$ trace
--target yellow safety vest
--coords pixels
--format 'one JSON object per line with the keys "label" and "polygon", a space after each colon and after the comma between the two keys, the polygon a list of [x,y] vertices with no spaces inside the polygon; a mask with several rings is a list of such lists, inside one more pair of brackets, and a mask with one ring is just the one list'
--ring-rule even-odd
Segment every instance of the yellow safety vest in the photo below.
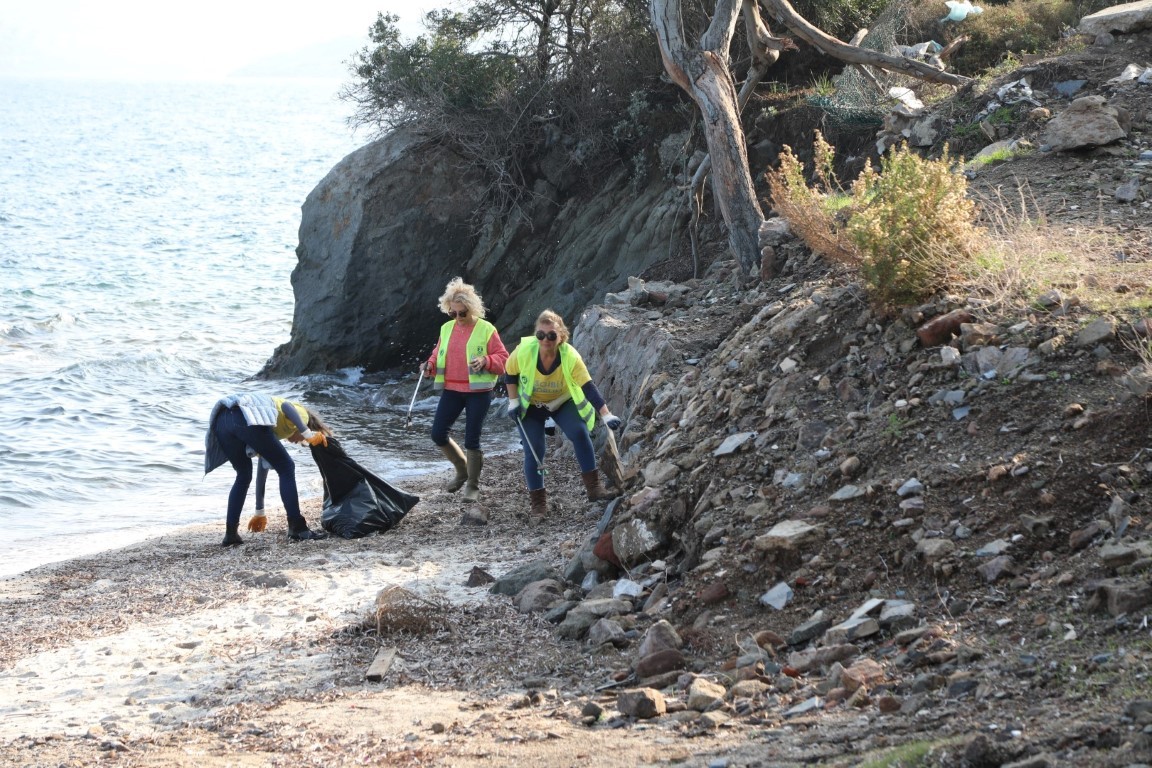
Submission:
{"label": "yellow safety vest", "polygon": [[[282,412],[282,405],[287,399],[276,397],[271,397],[276,406],[277,419],[276,423],[273,427],[273,433],[278,439],[283,440],[298,432],[297,428],[286,415]],[[309,416],[306,408],[304,405],[294,401],[287,401],[294,407],[307,428]]]}
{"label": "yellow safety vest", "polygon": [[[590,433],[595,427],[595,410],[585,397],[582,388],[574,384],[572,375],[577,364],[582,362],[580,354],[566,342],[558,345],[557,352],[560,357],[562,375],[572,401]],[[534,336],[522,338],[516,350],[518,369],[518,397],[524,410],[529,407],[535,381],[539,351],[539,341]]]}
{"label": "yellow safety vest", "polygon": [[[477,319],[466,345],[466,357],[469,362],[476,356],[487,356],[489,339],[496,331],[495,326],[486,320]],[[447,352],[455,321],[448,321],[442,325],[436,363],[436,375],[434,381],[434,390],[443,390],[445,385],[445,373]],[[498,375],[484,370],[474,373],[469,366],[469,389],[473,391],[484,391],[493,389],[498,379]]]}

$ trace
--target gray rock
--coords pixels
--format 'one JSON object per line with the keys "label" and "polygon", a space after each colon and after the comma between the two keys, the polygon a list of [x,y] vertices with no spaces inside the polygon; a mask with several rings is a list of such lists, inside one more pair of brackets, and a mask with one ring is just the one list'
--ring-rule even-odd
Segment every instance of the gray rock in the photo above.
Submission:
{"label": "gray rock", "polygon": [[757,537],[754,541],[754,546],[757,550],[764,551],[793,550],[806,542],[819,537],[823,533],[820,528],[802,521],[794,520],[786,520],[777,524],[765,534]]}
{"label": "gray rock", "polygon": [[496,580],[490,589],[490,593],[514,596],[530,583],[548,579],[559,580],[560,576],[548,561],[532,561],[516,568]]}
{"label": "gray rock", "polygon": [[741,432],[729,436],[713,451],[712,455],[717,457],[731,454],[737,451],[741,447],[756,436],[756,432]]}
{"label": "gray rock", "polygon": [[824,633],[823,642],[827,645],[843,644],[858,639],[862,639],[877,634],[880,630],[879,622],[874,618],[867,616],[852,618],[831,627]]}
{"label": "gray rock", "polygon": [[798,716],[817,711],[822,707],[822,701],[819,697],[813,696],[785,711],[782,715],[786,718]]}
{"label": "gray rock", "polygon": [[839,645],[825,646],[791,653],[788,658],[788,664],[801,673],[805,673],[811,670],[825,667],[837,662],[843,662],[855,657],[859,654],[859,648],[851,644],[841,644]]}
{"label": "gray rock", "polygon": [[582,614],[586,614],[598,618],[624,615],[633,612],[633,604],[627,600],[612,598],[603,598],[599,599],[591,599],[582,601],[572,612]]}
{"label": "gray rock", "polygon": [[829,497],[829,501],[841,502],[851,500],[862,497],[866,494],[866,489],[853,484],[849,484],[840,488]]}
{"label": "gray rock", "polygon": [[666,701],[659,691],[649,688],[623,691],[617,697],[616,708],[622,715],[639,719],[650,719],[664,715],[667,711]]}
{"label": "gray rock", "polygon": [[699,712],[705,712],[722,706],[727,691],[723,685],[698,677],[690,685],[687,692],[688,696],[687,706],[691,710]]}
{"label": "gray rock", "polygon": [[1116,187],[1114,193],[1114,197],[1118,202],[1127,203],[1135,202],[1141,198],[1142,194],[1142,186],[1139,178],[1131,178]]}
{"label": "gray rock", "polygon": [[1000,555],[981,565],[977,570],[987,583],[991,584],[1005,577],[1014,575],[1014,561],[1012,557],[1007,555]]}
{"label": "gray rock", "polygon": [[879,622],[882,629],[891,632],[898,632],[914,627],[917,620],[917,608],[915,602],[903,600],[886,600],[880,613]]}
{"label": "gray rock", "polygon": [[982,546],[976,550],[975,555],[983,557],[989,557],[999,555],[1004,553],[1011,547],[1010,543],[1002,539],[997,539]]}
{"label": "gray rock", "polygon": [[537,613],[545,611],[558,601],[562,599],[563,587],[562,583],[554,579],[545,579],[527,584],[513,599],[513,603],[521,614]]}
{"label": "gray rock", "polygon": [[759,601],[762,605],[773,608],[779,611],[784,608],[793,596],[793,591],[786,582],[780,582],[759,597]]}
{"label": "gray rock", "polygon": [[555,604],[542,614],[542,618],[546,621],[553,624],[559,624],[564,621],[571,609],[578,605],[578,601],[563,601]]}
{"label": "gray rock", "polygon": [[833,623],[827,618],[822,610],[818,610],[805,622],[794,628],[788,637],[788,643],[793,646],[798,646],[824,634]]}
{"label": "gray rock", "polygon": [[1080,330],[1077,335],[1075,344],[1079,347],[1092,347],[1115,338],[1115,321],[1110,318],[1098,318]]}
{"label": "gray rock", "polygon": [[569,610],[563,620],[556,629],[557,636],[563,639],[578,640],[584,637],[592,625],[600,618],[589,613],[583,613],[573,610]]}
{"label": "gray rock", "polygon": [[663,533],[648,521],[634,517],[615,527],[611,533],[613,550],[620,562],[626,566],[650,559],[649,555],[653,555],[665,545],[665,539]]}
{"label": "gray rock", "polygon": [[918,496],[923,494],[925,487],[923,483],[916,478],[911,478],[900,486],[897,491],[897,495],[902,498],[908,496],[914,495]]}
{"label": "gray rock", "polygon": [[610,619],[599,619],[588,629],[588,643],[594,647],[608,644],[618,647],[627,646],[628,640],[622,627],[616,622]]}
{"label": "gray rock", "polygon": [[648,486],[656,487],[664,485],[675,479],[680,473],[680,468],[671,462],[657,460],[651,462],[645,466],[642,472],[644,484]]}
{"label": "gray rock", "polygon": [[1131,126],[1131,118],[1127,111],[1121,107],[1109,105],[1103,96],[1094,95],[1078,98],[1063,112],[1057,115],[1045,125],[1041,140],[1054,152],[1094,146],[1102,146],[1121,140],[1127,136]]}
{"label": "gray rock", "polygon": [[670,649],[677,650],[682,648],[683,642],[679,635],[669,622],[665,620],[660,620],[648,628],[643,637],[637,650],[637,658],[641,658],[657,652]]}
{"label": "gray rock", "polygon": [[1129,33],[1152,28],[1152,0],[1138,0],[1134,2],[1115,5],[1096,12],[1082,18],[1078,26],[1079,34],[1094,36],[1107,33]]}

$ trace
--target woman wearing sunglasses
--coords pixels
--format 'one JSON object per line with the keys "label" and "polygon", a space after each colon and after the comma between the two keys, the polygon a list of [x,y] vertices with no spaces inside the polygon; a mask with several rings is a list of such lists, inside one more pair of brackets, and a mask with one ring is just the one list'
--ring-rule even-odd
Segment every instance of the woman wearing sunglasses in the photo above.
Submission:
{"label": "woman wearing sunglasses", "polygon": [[546,310],[537,317],[535,336],[523,338],[508,360],[505,381],[509,397],[508,416],[518,422],[524,449],[524,472],[529,492],[531,517],[538,519],[547,515],[547,493],[544,487],[542,462],[545,451],[545,421],[550,416],[572,442],[589,501],[613,497],[601,484],[591,437],[597,412],[607,427],[617,431],[622,421],[612,414],[594,383],[579,353],[568,342],[570,334],[562,318],[552,310]]}
{"label": "woman wearing sunglasses", "polygon": [[[425,364],[425,375],[432,378],[440,396],[431,431],[431,438],[456,469],[456,475],[443,488],[453,493],[464,487],[464,501],[476,501],[479,497],[479,480],[484,462],[480,442],[482,426],[493,397],[493,389],[504,372],[508,354],[495,327],[485,319],[486,312],[482,299],[473,286],[465,283],[458,277],[450,281],[438,305],[451,319],[442,325],[439,340]],[[464,452],[449,435],[449,431],[462,412],[466,414]]]}

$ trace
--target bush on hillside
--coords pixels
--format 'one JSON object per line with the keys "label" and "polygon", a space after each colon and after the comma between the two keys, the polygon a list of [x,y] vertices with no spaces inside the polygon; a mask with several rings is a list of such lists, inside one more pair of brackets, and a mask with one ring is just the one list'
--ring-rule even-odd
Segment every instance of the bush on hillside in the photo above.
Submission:
{"label": "bush on hillside", "polygon": [[999,64],[1008,55],[1044,53],[1054,50],[1064,38],[1065,33],[1076,26],[1083,16],[1113,4],[1104,0],[1088,0],[1081,2],[1066,0],[1010,0],[1006,2],[981,2],[983,13],[970,16],[961,23],[939,22],[947,11],[943,2],[922,4],[909,15],[903,36],[912,43],[934,39],[944,45],[963,34],[969,38],[950,59],[949,70],[968,76],[977,76]]}
{"label": "bush on hillside", "polygon": [[807,184],[801,163],[787,146],[782,153],[780,167],[768,174],[773,209],[788,220],[794,231],[814,252],[857,269],[873,301],[881,307],[905,306],[922,300],[940,288],[975,256],[979,232],[975,224],[975,204],[967,198],[967,181],[946,155],[938,159],[924,159],[901,145],[882,157],[879,173],[869,164],[851,186],[846,197],[832,173],[835,153],[818,133],[814,148],[814,185]]}

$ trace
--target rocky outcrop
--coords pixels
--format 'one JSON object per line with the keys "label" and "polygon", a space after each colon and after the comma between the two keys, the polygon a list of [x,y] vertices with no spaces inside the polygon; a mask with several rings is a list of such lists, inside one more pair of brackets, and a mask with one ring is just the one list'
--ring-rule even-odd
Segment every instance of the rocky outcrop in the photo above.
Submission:
{"label": "rocky outcrop", "polygon": [[1096,35],[1115,32],[1129,33],[1152,28],[1152,0],[1141,0],[1137,2],[1127,3],[1106,8],[1084,17],[1079,24],[1078,30],[1081,34]]}
{"label": "rocky outcrop", "polygon": [[667,255],[673,227],[686,213],[674,188],[662,179],[636,190],[627,167],[616,170],[594,190],[575,193],[581,177],[561,146],[538,167],[540,177],[523,208],[505,216],[490,215],[482,229],[475,214],[486,188],[482,180],[461,170],[465,162],[448,149],[407,132],[397,132],[361,148],[337,164],[310,194],[303,206],[297,266],[292,277],[296,300],[291,341],[277,349],[262,375],[289,376],[348,367],[362,367],[371,371],[413,364],[433,344],[436,329],[444,319],[435,302],[449,279],[458,275],[478,286],[508,347],[532,330],[534,317],[549,306],[574,322],[580,311]]}

